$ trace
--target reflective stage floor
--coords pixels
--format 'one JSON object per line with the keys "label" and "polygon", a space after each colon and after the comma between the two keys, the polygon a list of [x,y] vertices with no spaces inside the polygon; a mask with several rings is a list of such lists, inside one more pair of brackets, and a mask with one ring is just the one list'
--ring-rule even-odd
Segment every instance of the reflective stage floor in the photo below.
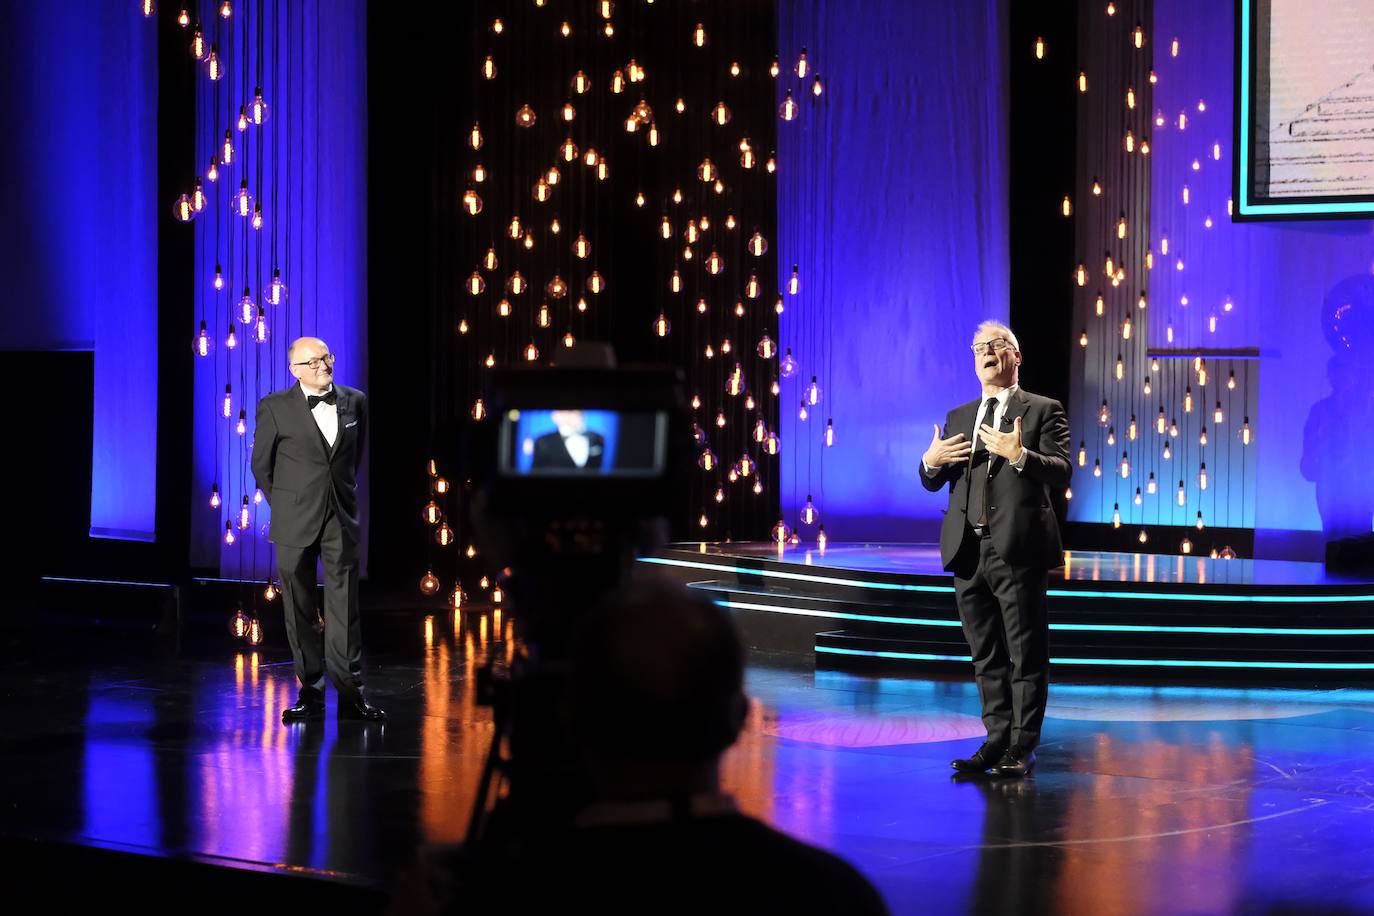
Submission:
{"label": "reflective stage floor", "polygon": [[[1277,690],[1054,684],[1037,771],[1026,781],[953,782],[947,761],[975,749],[981,736],[976,694],[966,679],[881,678],[812,670],[810,661],[770,657],[751,664],[748,687],[755,700],[744,737],[726,758],[725,781],[747,812],[847,858],[876,883],[894,913],[1175,913],[1374,912],[1374,691],[1346,688]],[[490,712],[474,703],[473,670],[487,652],[505,652],[506,621],[396,611],[367,617],[371,698],[391,714],[385,728],[324,720],[320,727],[282,727],[277,716],[296,690],[288,657],[281,647],[235,654],[226,641],[176,656],[138,644],[54,630],[7,634],[0,831],[7,838],[39,838],[386,889],[420,842],[460,840],[490,732]]]}

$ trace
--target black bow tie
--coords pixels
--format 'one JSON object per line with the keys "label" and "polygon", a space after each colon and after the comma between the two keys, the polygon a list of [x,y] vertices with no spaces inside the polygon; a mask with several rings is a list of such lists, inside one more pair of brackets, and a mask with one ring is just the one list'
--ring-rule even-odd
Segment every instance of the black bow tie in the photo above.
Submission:
{"label": "black bow tie", "polygon": [[331,390],[320,396],[311,395],[307,395],[307,401],[308,409],[312,410],[320,402],[331,405],[335,405],[337,401],[337,394],[335,390],[331,388]]}

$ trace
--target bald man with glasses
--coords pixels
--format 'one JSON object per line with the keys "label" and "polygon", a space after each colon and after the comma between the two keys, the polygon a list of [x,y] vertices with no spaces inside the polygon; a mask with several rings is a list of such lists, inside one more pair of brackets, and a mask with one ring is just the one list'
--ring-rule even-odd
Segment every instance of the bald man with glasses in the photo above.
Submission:
{"label": "bald man with glasses", "polygon": [[[265,396],[258,404],[251,463],[254,476],[272,510],[270,537],[276,548],[287,632],[301,689],[295,704],[281,712],[284,724],[324,716],[324,690],[326,674],[338,691],[337,717],[382,722],[386,715],[363,696],[361,629],[358,601],[360,526],[356,478],[366,442],[368,403],[363,391],[334,383],[335,357],[322,339],[302,336],[288,350],[288,367],[299,383]],[[325,578],[323,639],[316,629],[316,561],[322,564]]]}
{"label": "bald man with glasses", "polygon": [[921,481],[932,492],[948,486],[951,494],[939,537],[943,567],[954,574],[956,605],[971,652],[987,739],[972,757],[951,762],[957,771],[1023,777],[1033,768],[1047,701],[1049,658],[1047,608],[1048,570],[1063,566],[1063,547],[1050,494],[1066,490],[1072,473],[1068,453],[1070,436],[1064,408],[1058,401],[1024,391],[1018,384],[1022,357],[1015,334],[1001,322],[987,321],[978,326],[971,348],[982,395],[948,412],[943,433],[938,426],[922,460]]}

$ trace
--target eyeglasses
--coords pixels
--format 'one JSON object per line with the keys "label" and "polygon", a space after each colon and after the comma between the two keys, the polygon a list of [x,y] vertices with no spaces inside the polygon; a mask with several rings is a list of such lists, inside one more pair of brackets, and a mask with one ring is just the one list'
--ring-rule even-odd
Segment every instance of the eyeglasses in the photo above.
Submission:
{"label": "eyeglasses", "polygon": [[1004,338],[997,338],[984,341],[976,342],[972,344],[970,348],[974,355],[978,355],[982,353],[990,351],[999,353],[1011,346],[1011,342]]}
{"label": "eyeglasses", "polygon": [[318,370],[324,364],[333,365],[336,358],[334,354],[329,353],[321,357],[316,357],[306,361],[292,363],[293,366],[307,366],[312,370]]}

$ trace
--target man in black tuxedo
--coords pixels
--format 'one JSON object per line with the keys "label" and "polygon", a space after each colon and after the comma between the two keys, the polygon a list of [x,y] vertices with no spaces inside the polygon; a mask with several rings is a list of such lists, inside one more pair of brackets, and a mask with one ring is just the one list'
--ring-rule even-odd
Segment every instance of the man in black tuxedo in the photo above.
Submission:
{"label": "man in black tuxedo", "polygon": [[551,418],[558,430],[539,437],[534,441],[532,469],[582,469],[595,470],[601,468],[604,454],[604,437],[597,433],[587,431],[583,412],[579,410],[553,410]]}
{"label": "man in black tuxedo", "polygon": [[1022,390],[1017,383],[1022,356],[1014,333],[1000,321],[980,323],[971,348],[983,396],[948,412],[943,436],[938,426],[922,460],[921,481],[930,492],[950,485],[950,501],[941,527],[940,550],[944,568],[954,573],[956,603],[973,662],[987,739],[971,758],[955,760],[951,766],[965,772],[991,771],[1003,776],[1024,776],[1033,766],[1047,700],[1048,672],[1047,571],[1063,565],[1063,547],[1050,493],[1063,491],[1070,481],[1069,430],[1061,403]]}
{"label": "man in black tuxedo", "polygon": [[[339,693],[338,717],[382,721],[386,714],[364,699],[361,659],[361,628],[358,604],[358,554],[361,537],[356,478],[366,441],[368,402],[363,391],[333,383],[334,356],[320,338],[304,337],[294,341],[288,352],[289,369],[299,383],[265,396],[258,404],[251,463],[255,479],[272,509],[270,538],[276,546],[287,632],[301,686],[297,703],[281,712],[284,723],[323,716],[326,672]],[[315,629],[316,560],[321,560],[325,576],[323,640]]]}

